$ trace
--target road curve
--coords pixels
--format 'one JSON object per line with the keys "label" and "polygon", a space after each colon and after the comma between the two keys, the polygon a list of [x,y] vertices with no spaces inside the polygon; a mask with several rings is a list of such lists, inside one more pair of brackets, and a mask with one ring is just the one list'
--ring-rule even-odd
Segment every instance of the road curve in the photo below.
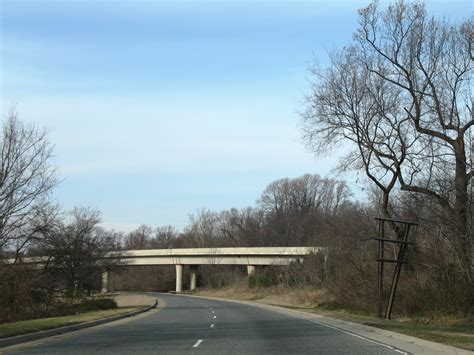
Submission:
{"label": "road curve", "polygon": [[62,337],[42,341],[30,346],[7,352],[7,354],[196,354],[363,354],[399,354],[404,352],[307,320],[254,306],[226,301],[167,294],[155,294],[166,303],[161,311],[152,311],[149,315],[111,326],[99,328]]}

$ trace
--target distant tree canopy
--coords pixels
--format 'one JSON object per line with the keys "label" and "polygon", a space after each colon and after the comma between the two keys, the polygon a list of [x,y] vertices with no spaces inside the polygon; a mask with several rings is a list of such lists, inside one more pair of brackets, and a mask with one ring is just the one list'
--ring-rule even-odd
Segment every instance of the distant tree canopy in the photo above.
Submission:
{"label": "distant tree canopy", "polygon": [[272,245],[310,245],[315,242],[324,220],[338,213],[343,206],[350,203],[349,198],[351,194],[345,182],[339,181],[329,178],[322,178],[318,175],[305,174],[304,176],[292,179],[285,178],[272,182],[263,192],[258,202],[259,207],[265,212],[268,236],[272,241]]}
{"label": "distant tree canopy", "polygon": [[126,235],[123,239],[122,245],[124,249],[136,250],[143,249],[165,249],[173,247],[175,240],[178,236],[178,232],[173,226],[166,226],[158,227],[155,229],[147,225],[140,225],[139,227]]}
{"label": "distant tree canopy", "polygon": [[431,201],[442,235],[450,240],[467,278],[472,278],[472,233],[469,207],[472,172],[471,130],[473,123],[472,69],[473,17],[456,24],[428,16],[423,3],[400,1],[381,9],[377,0],[359,11],[359,26],[350,45],[331,53],[329,65],[325,68],[312,67],[314,83],[312,91],[308,98],[303,120],[304,139],[309,147],[317,152],[326,151],[338,143],[350,143],[353,149],[340,164],[345,168],[361,169],[382,193],[380,204],[385,216],[396,216],[397,212],[390,198],[392,192],[397,190],[421,196]]}
{"label": "distant tree canopy", "polygon": [[300,177],[279,179],[269,184],[263,192],[258,201],[256,207],[250,207],[239,210],[235,208],[218,213],[204,209],[192,216],[188,225],[178,239],[178,244],[197,247],[210,246],[298,246],[317,245],[327,233],[326,226],[329,220],[341,213],[346,213],[348,206],[358,209],[357,205],[350,201],[351,194],[345,182],[329,178],[323,178],[316,174],[307,174]]}

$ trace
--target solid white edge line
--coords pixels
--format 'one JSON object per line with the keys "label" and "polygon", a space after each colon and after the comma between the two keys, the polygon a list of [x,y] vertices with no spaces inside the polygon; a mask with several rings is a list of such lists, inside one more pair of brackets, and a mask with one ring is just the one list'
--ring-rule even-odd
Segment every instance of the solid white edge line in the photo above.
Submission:
{"label": "solid white edge line", "polygon": [[302,319],[323,326],[334,329],[339,331],[357,338],[363,339],[364,340],[378,345],[384,347],[402,354],[408,355],[409,353],[396,348],[387,344],[382,343],[368,338],[342,329],[338,327],[319,322],[318,321],[307,318],[294,315],[292,315],[296,318]]}
{"label": "solid white edge line", "polygon": [[202,343],[203,339],[199,339],[193,346],[194,348],[197,347]]}

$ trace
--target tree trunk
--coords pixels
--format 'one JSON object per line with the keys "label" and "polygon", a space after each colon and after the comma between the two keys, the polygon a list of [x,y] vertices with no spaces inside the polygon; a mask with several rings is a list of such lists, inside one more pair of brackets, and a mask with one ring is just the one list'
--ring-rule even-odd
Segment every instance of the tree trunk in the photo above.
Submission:
{"label": "tree trunk", "polygon": [[467,172],[465,146],[463,136],[458,136],[455,147],[455,154],[456,158],[455,163],[455,197],[453,213],[453,220],[455,224],[454,229],[454,241],[456,249],[457,249],[464,275],[467,281],[472,281],[472,248],[471,237],[468,226],[468,204],[469,200],[468,191],[468,186],[469,180]]}

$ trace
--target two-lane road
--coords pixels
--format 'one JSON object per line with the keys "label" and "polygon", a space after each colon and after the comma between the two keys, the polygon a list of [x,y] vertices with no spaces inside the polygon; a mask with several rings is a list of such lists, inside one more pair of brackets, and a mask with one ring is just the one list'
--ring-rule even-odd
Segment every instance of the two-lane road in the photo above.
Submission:
{"label": "two-lane road", "polygon": [[155,294],[166,303],[164,308],[119,324],[100,327],[41,342],[9,353],[20,354],[89,354],[93,353],[108,354],[269,354],[397,354],[403,353],[387,346],[328,327],[312,321],[257,307],[238,303],[200,298],[166,294]]}

